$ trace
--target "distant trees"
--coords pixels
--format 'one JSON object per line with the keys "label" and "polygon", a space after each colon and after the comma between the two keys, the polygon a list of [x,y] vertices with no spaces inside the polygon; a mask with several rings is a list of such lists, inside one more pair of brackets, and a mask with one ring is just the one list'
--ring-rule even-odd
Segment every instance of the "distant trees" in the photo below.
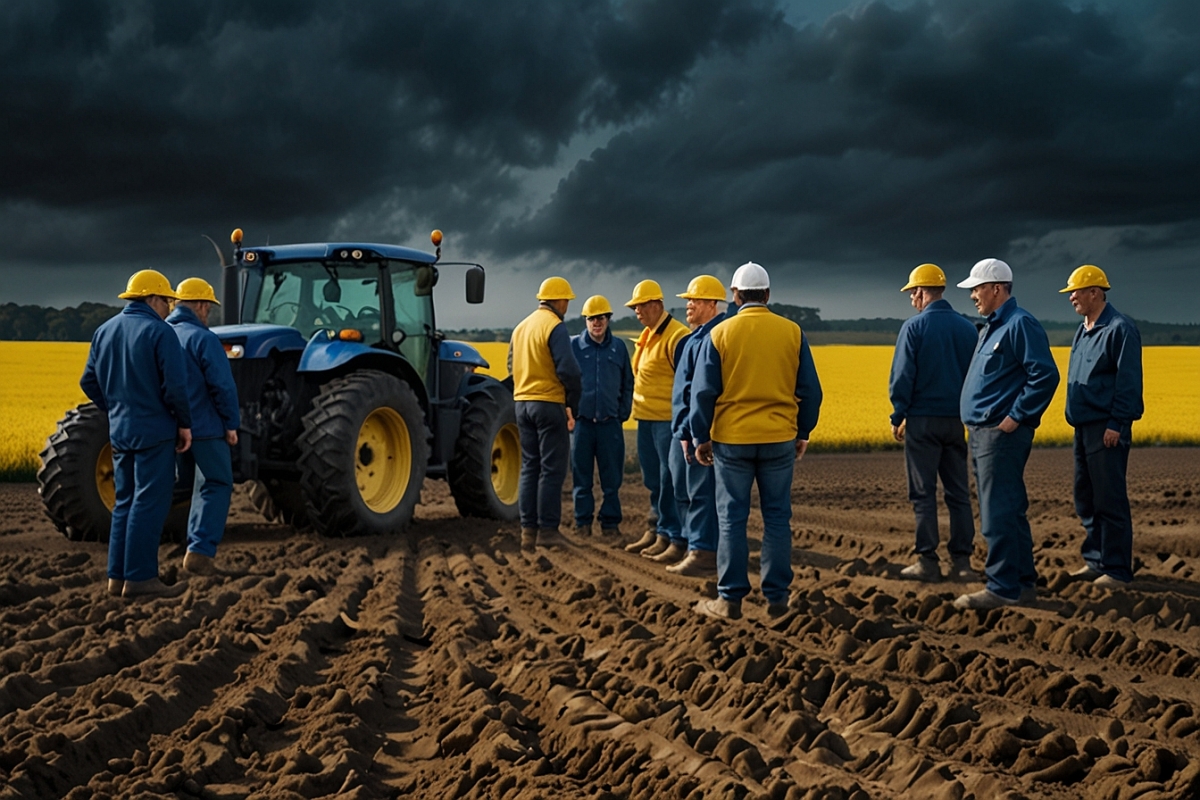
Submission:
{"label": "distant trees", "polygon": [[86,302],[74,308],[55,309],[32,305],[19,305],[12,303],[0,304],[0,340],[17,341],[89,341],[98,326],[119,312],[121,308],[98,303]]}

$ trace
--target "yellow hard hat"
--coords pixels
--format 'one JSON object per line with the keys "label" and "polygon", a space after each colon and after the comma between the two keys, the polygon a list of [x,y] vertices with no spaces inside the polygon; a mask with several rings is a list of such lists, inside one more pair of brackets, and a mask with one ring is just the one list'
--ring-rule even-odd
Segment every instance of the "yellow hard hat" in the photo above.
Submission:
{"label": "yellow hard hat", "polygon": [[1092,265],[1082,265],[1073,271],[1068,279],[1067,286],[1058,292],[1063,293],[1068,293],[1085,288],[1096,287],[1106,290],[1111,288],[1106,275],[1099,267]]}
{"label": "yellow hard hat", "polygon": [[692,300],[705,300],[724,301],[726,297],[726,291],[724,285],[716,278],[710,275],[701,275],[693,278],[690,282],[685,292],[676,296],[681,298]]}
{"label": "yellow hard hat", "polygon": [[542,283],[536,296],[537,300],[570,300],[576,298],[568,281],[563,278],[555,276],[545,279]]}
{"label": "yellow hard hat", "polygon": [[664,295],[660,286],[655,280],[643,280],[635,286],[631,300],[626,303],[626,307],[631,307],[654,300],[663,301]]}
{"label": "yellow hard hat", "polygon": [[918,266],[912,270],[907,283],[900,291],[904,292],[919,287],[946,287],[946,277],[942,269],[932,263],[927,263]]}
{"label": "yellow hard hat", "polygon": [[213,287],[206,281],[198,277],[191,277],[180,282],[176,289],[176,296],[178,300],[187,301],[207,301],[219,305]]}
{"label": "yellow hard hat", "polygon": [[581,315],[584,317],[590,317],[607,314],[611,315],[613,310],[609,302],[604,296],[599,295],[595,295],[590,297],[584,302]]}
{"label": "yellow hard hat", "polygon": [[156,270],[148,269],[136,272],[129,278],[126,291],[117,296],[121,299],[141,299],[157,295],[169,299],[177,299],[177,295],[164,275]]}

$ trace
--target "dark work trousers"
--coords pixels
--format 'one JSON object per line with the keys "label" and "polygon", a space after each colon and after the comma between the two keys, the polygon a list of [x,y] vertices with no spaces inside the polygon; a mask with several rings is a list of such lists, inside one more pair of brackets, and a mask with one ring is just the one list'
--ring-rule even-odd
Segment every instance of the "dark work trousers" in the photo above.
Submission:
{"label": "dark work trousers", "polygon": [[593,473],[597,472],[603,498],[598,517],[602,529],[616,529],[622,520],[619,492],[623,480],[625,451],[624,436],[620,419],[612,418],[597,422],[586,419],[576,419],[571,459],[573,482],[574,518],[577,525],[591,525],[595,509],[595,500],[593,494]]}
{"label": "dark work trousers", "polygon": [[671,421],[656,421],[638,420],[637,425],[637,447],[644,483],[650,493],[651,513],[657,520],[657,535],[686,546],[686,541],[683,535],[670,467],[670,454],[672,446],[678,448],[678,443],[671,434]]}
{"label": "dark work trousers", "polygon": [[561,494],[569,463],[570,443],[565,407],[561,404],[539,401],[516,401],[515,410],[522,453],[518,500],[520,521],[523,528],[557,529],[561,521]]}
{"label": "dark work trousers", "polygon": [[187,534],[187,550],[210,557],[214,557],[223,535],[230,505],[233,482],[230,445],[222,438],[193,439],[192,447],[176,457],[180,483],[193,487]]}
{"label": "dark work trousers", "polygon": [[1133,580],[1132,561],[1132,518],[1127,493],[1126,475],[1131,442],[1131,431],[1126,427],[1115,447],[1107,448],[1102,444],[1107,423],[1101,422],[1076,427],[1074,441],[1075,471],[1074,497],[1076,509],[1086,533],[1081,549],[1084,561],[1097,570],[1125,582]]}
{"label": "dark work trousers", "polygon": [[692,462],[686,460],[680,441],[676,440],[670,454],[670,468],[674,485],[674,491],[682,526],[682,534],[689,550],[716,552],[718,541],[718,523],[716,509],[716,499],[715,472],[713,466],[704,466],[695,461],[694,447],[691,451]]}
{"label": "dark work trousers", "polygon": [[1034,563],[1032,534],[1027,517],[1028,501],[1024,480],[1024,469],[1031,451],[1034,429],[1021,424],[1013,433],[1004,433],[999,428],[970,427],[969,445],[975,473],[980,506],[981,532],[988,549],[986,564],[986,588],[996,594],[1011,600],[1019,599],[1021,592],[1035,587],[1037,575]]}
{"label": "dark work trousers", "polygon": [[916,522],[915,553],[936,560],[939,541],[937,495],[937,479],[941,478],[945,503],[949,511],[950,534],[947,550],[952,558],[969,557],[973,550],[974,527],[967,468],[967,447],[963,425],[957,417],[912,416],[907,418],[904,447],[909,497],[913,506]]}
{"label": "dark work trousers", "polygon": [[109,540],[108,577],[115,580],[140,582],[158,577],[158,550],[164,525],[171,507],[175,477],[175,440],[169,440],[145,449],[130,451],[113,450],[115,497]]}

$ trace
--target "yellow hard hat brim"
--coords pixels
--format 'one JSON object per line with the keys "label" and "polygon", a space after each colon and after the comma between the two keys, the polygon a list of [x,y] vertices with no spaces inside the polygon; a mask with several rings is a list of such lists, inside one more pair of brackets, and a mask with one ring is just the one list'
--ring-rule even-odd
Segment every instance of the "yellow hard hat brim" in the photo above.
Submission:
{"label": "yellow hard hat brim", "polygon": [[173,291],[169,293],[165,292],[133,293],[127,291],[119,294],[117,298],[126,300],[135,299],[144,299],[153,296],[158,296],[166,298],[164,299],[177,300],[181,299]]}

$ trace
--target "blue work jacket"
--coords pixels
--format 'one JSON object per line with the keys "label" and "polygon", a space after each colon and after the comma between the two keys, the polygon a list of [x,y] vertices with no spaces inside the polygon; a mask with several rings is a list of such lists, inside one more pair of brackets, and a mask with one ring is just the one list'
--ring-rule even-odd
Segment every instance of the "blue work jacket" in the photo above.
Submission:
{"label": "blue work jacket", "polygon": [[958,417],[963,383],[978,340],[978,333],[972,323],[955,311],[948,301],[939,298],[903,324],[898,334],[889,381],[889,395],[893,408],[891,424],[897,426],[910,416]]}
{"label": "blue work jacket", "polygon": [[241,424],[237,391],[228,358],[218,337],[206,327],[192,309],[178,304],[166,321],[171,324],[186,355],[187,388],[192,420],[192,434],[195,439],[224,438],[226,430],[237,430]]}
{"label": "blue work jacket", "polygon": [[1133,421],[1141,418],[1144,411],[1142,360],[1140,332],[1133,321],[1116,310],[1111,304],[1107,304],[1090,331],[1082,323],[1074,336],[1069,360],[1066,402],[1066,419],[1073,426],[1105,421],[1107,428],[1118,431],[1127,430]]}
{"label": "blue work jacket", "polygon": [[611,330],[606,330],[603,342],[595,342],[586,330],[571,338],[571,347],[582,373],[582,393],[579,405],[579,418],[593,421],[618,420],[622,423],[629,418],[632,408],[634,379],[627,347],[623,341],[613,336]]}
{"label": "blue work jacket", "polygon": [[1001,307],[988,316],[987,323],[979,335],[978,342],[965,379],[960,400],[960,418],[965,424],[981,427],[997,427],[1007,415],[1022,425],[1037,428],[1059,382],[1059,374],[1052,358],[1045,330],[1033,316],[1017,306],[1015,298],[1010,297]]}
{"label": "blue work jacket", "polygon": [[176,439],[178,428],[191,428],[192,421],[187,395],[184,353],[171,327],[148,305],[141,301],[132,301],[118,314],[101,325],[94,334],[80,386],[89,399],[108,414],[110,441],[113,448],[122,451],[140,450]]}
{"label": "blue work jacket", "polygon": [[692,387],[700,352],[712,329],[726,318],[726,313],[722,312],[681,339],[675,358],[676,367],[672,395],[672,434],[675,440],[692,442],[692,438],[689,423]]}

